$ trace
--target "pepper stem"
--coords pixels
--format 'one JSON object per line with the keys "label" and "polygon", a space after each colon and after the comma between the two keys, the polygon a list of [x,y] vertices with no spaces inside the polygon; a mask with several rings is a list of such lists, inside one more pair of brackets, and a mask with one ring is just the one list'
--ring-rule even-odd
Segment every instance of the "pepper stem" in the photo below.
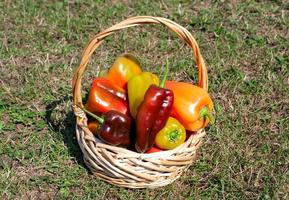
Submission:
{"label": "pepper stem", "polygon": [[209,109],[208,106],[204,106],[200,111],[200,119],[205,120],[205,119],[209,119],[209,123],[214,124],[215,120],[215,119],[212,113]]}
{"label": "pepper stem", "polygon": [[168,134],[168,137],[171,142],[174,142],[179,138],[180,134],[178,130],[172,130],[174,131],[170,131]]}
{"label": "pepper stem", "polygon": [[165,82],[167,78],[169,71],[169,62],[167,58],[165,73],[163,78],[160,84],[161,85],[159,86],[163,88],[165,84]]}
{"label": "pepper stem", "polygon": [[103,124],[105,120],[104,119],[104,118],[98,116],[89,111],[82,107],[78,107],[81,109],[86,113],[97,120],[100,124]]}

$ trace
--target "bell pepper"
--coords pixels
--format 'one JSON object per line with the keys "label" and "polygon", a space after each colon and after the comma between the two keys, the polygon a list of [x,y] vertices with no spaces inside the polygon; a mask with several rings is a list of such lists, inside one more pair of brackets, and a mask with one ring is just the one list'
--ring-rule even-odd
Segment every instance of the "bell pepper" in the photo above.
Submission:
{"label": "bell pepper", "polygon": [[128,94],[129,106],[130,112],[133,118],[136,119],[137,111],[140,104],[143,101],[144,97],[145,94],[148,88],[153,84],[157,85],[159,84],[159,80],[157,76],[149,72],[143,72],[138,75],[132,77],[128,82],[127,88],[128,90]]}
{"label": "bell pepper", "polygon": [[109,70],[106,76],[107,78],[116,84],[124,89],[128,88],[127,87],[127,83],[130,78],[135,75],[137,75],[141,73],[141,69],[139,61],[131,54],[127,53],[126,54],[122,54],[122,55],[118,57],[112,66]]}
{"label": "bell pepper", "polygon": [[88,100],[85,106],[85,108],[91,112],[96,113],[104,113],[110,110],[116,110],[124,114],[129,115],[128,105],[126,99],[126,93],[123,89],[119,87],[109,80],[104,78],[97,78],[93,80],[89,93]]}
{"label": "bell pepper", "polygon": [[145,152],[146,153],[152,153],[161,152],[162,150],[158,148],[153,146],[154,147],[152,147]]}
{"label": "bell pepper", "polygon": [[174,149],[176,147],[183,143],[186,139],[186,131],[182,124],[176,119],[172,117],[169,117],[165,125],[157,134],[155,140],[155,145],[160,148],[166,150]]}
{"label": "bell pepper", "polygon": [[213,103],[208,93],[203,89],[197,86],[188,83],[172,81],[166,81],[166,87],[173,91],[174,95],[174,102],[171,115],[172,116],[180,121],[185,128],[190,131],[197,131],[200,129],[205,127],[209,122],[214,123],[214,118],[212,114],[213,108]]}
{"label": "bell pepper", "polygon": [[92,83],[92,87],[99,87],[104,89],[117,96],[122,99],[126,101],[127,100],[126,96],[126,92],[123,88],[119,87],[119,86],[108,79],[100,77],[99,77],[95,79],[94,79]]}
{"label": "bell pepper", "polygon": [[129,146],[131,138],[131,118],[125,115],[124,114],[114,110],[110,110],[110,111],[104,113],[101,117],[94,114],[84,108],[81,108],[82,110],[98,121],[100,125],[98,128],[98,137],[105,142],[112,145],[125,147]]}
{"label": "bell pepper", "polygon": [[153,146],[155,139],[156,134],[164,127],[170,114],[173,105],[174,97],[173,93],[171,90],[163,88],[168,72],[168,63],[167,65],[166,72],[164,78],[161,83],[160,87],[155,85],[151,85],[146,92],[143,100],[139,106],[136,118],[136,142],[135,147],[137,151],[142,153],[146,151]]}

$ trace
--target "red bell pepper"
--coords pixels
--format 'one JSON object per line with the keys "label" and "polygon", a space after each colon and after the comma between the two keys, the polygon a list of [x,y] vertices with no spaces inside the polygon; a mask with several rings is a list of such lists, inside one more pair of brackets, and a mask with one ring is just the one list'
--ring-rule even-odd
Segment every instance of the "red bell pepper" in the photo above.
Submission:
{"label": "red bell pepper", "polygon": [[113,110],[118,111],[126,115],[129,115],[128,102],[127,104],[126,97],[126,92],[120,87],[114,84],[114,83],[107,79],[103,78],[97,78],[93,80],[89,93],[88,100],[85,106],[85,108],[91,112],[96,113],[104,113],[110,110]]}
{"label": "red bell pepper", "polygon": [[161,152],[162,150],[158,148],[153,146],[154,147],[152,147],[145,152],[146,153],[152,153]]}

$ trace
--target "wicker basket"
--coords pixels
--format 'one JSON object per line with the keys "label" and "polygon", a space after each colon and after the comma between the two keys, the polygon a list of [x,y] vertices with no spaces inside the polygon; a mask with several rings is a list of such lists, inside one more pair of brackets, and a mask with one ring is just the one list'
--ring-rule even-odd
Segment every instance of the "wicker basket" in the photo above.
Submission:
{"label": "wicker basket", "polygon": [[186,43],[192,48],[195,61],[198,68],[198,85],[207,90],[208,86],[207,70],[198,46],[195,40],[188,30],[174,22],[165,18],[146,16],[140,16],[127,19],[99,33],[92,38],[84,50],[80,64],[73,78],[73,110],[76,117],[76,132],[79,145],[83,153],[85,163],[96,176],[112,184],[124,187],[133,188],[154,188],[168,185],[181,176],[182,173],[192,164],[195,159],[197,149],[200,147],[202,139],[205,135],[204,129],[190,136],[185,143],[172,150],[159,152],[150,154],[143,154],[135,152],[122,148],[113,146],[106,144],[99,140],[91,133],[87,127],[87,118],[84,112],[78,106],[82,107],[81,82],[82,75],[93,53],[100,45],[104,40],[108,36],[119,30],[126,28],[144,24],[163,24],[173,31]]}

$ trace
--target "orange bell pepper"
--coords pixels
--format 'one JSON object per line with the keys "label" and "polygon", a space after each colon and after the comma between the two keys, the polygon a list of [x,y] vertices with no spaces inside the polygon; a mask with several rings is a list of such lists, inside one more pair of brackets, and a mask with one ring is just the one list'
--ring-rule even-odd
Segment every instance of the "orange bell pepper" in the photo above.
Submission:
{"label": "orange bell pepper", "polygon": [[209,122],[213,124],[214,120],[212,113],[213,109],[213,103],[208,93],[203,89],[199,87],[189,83],[180,82],[172,81],[166,81],[166,88],[172,90],[174,94],[174,102],[172,110],[171,115],[172,116],[179,120],[186,130],[192,131],[196,131],[207,126]]}
{"label": "orange bell pepper", "polygon": [[106,76],[106,78],[107,78],[116,84],[124,89],[126,89],[128,80],[133,76],[140,74],[142,72],[139,61],[131,54],[127,53],[125,53],[118,57],[112,66],[109,70]]}

